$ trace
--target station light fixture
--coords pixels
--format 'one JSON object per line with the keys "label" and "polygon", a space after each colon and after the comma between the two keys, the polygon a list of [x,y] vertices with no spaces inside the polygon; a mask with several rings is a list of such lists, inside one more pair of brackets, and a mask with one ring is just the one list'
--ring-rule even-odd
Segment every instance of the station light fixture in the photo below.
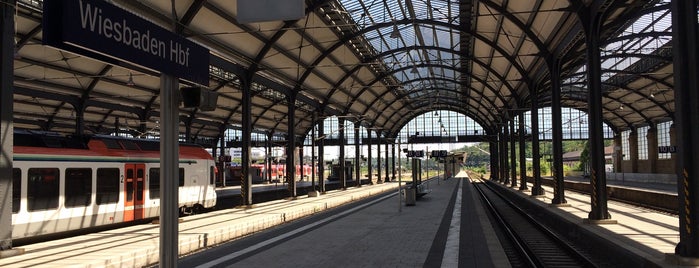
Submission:
{"label": "station light fixture", "polygon": [[127,86],[135,86],[135,82],[134,82],[132,73],[130,71],[129,73],[129,77],[126,83]]}
{"label": "station light fixture", "polygon": [[394,39],[402,37],[396,23],[394,21],[393,28],[393,29],[390,35],[390,38],[394,38]]}

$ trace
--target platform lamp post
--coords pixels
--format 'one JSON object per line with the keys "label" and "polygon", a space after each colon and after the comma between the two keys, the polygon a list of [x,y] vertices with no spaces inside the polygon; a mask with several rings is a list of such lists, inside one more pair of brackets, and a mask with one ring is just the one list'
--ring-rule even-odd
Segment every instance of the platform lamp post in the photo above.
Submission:
{"label": "platform lamp post", "polygon": [[[399,208],[399,212],[402,212],[402,198],[401,194],[402,186],[402,173],[401,168],[402,170],[401,156],[401,152],[399,152],[398,155],[398,163],[399,161],[398,172],[399,173],[398,180],[399,184],[398,185],[398,194]],[[400,135],[398,135],[398,147],[400,150],[401,146],[401,142]]]}
{"label": "platform lamp post", "polygon": [[377,169],[378,176],[377,179],[377,184],[383,182],[380,180],[381,176],[381,170],[379,166],[381,162],[380,160],[381,156],[381,137],[379,133],[375,139],[372,138],[372,131],[378,131],[384,129],[380,127],[364,127],[367,132],[368,143],[367,144],[367,152],[368,156],[367,163],[367,168],[369,183],[373,185],[373,181],[372,172],[374,171],[372,165],[372,160],[374,160],[372,150],[372,144],[375,141],[377,149],[376,155]]}
{"label": "platform lamp post", "polygon": [[[440,168],[439,166],[441,157],[438,156],[435,161],[435,165],[437,181],[438,185],[440,185],[440,177],[439,179],[440,173]],[[446,172],[445,175],[446,177]]]}
{"label": "platform lamp post", "polygon": [[[411,136],[409,140],[410,144],[410,150],[413,151],[414,151],[414,143],[416,139],[420,134],[420,132],[415,132],[415,134]],[[411,168],[412,170],[412,165]]]}
{"label": "platform lamp post", "polygon": [[429,179],[430,177],[430,161],[431,155],[429,150],[429,146],[425,146],[425,152],[426,156],[424,162],[425,160],[426,172],[426,178]]}
{"label": "platform lamp post", "polygon": [[317,129],[316,125],[318,120],[317,112],[314,112],[312,116],[313,127],[311,131],[311,189],[308,194],[309,197],[317,197],[319,194],[316,187],[316,183],[317,163],[318,159],[316,155],[316,149],[317,143],[316,139],[317,135]]}

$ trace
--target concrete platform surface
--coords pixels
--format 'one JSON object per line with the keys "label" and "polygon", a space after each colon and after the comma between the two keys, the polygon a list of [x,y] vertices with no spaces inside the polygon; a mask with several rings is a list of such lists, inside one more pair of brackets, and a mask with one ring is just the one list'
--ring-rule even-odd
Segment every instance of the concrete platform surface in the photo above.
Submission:
{"label": "concrete platform surface", "polygon": [[[250,208],[234,208],[181,218],[179,225],[179,254],[187,254],[223,242],[247,235],[327,209],[388,191],[397,191],[397,184],[385,183],[339,191],[332,191],[315,198],[302,197],[292,200],[280,200],[258,204]],[[0,259],[0,267],[144,267],[159,261],[159,226],[155,224],[146,224],[46,242],[22,246],[24,254]]]}
{"label": "concrete platform surface", "polygon": [[406,206],[401,202],[397,193],[324,217],[290,224],[289,229],[259,233],[252,236],[180,259],[179,266],[203,268],[218,267],[430,267],[506,267],[510,266],[472,185],[468,179],[449,179],[423,182],[432,191],[416,201],[414,206]]}

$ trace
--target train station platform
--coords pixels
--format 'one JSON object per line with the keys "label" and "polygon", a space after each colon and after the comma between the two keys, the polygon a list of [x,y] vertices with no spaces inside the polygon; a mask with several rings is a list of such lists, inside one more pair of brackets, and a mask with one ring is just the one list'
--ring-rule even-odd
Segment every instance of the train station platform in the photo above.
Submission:
{"label": "train station platform", "polygon": [[529,190],[521,191],[511,187],[512,191],[528,198],[542,209],[550,211],[578,227],[580,230],[570,230],[570,232],[579,232],[583,229],[585,234],[593,234],[595,238],[585,237],[585,239],[596,239],[614,244],[618,248],[623,249],[627,257],[636,258],[643,267],[665,267],[698,266],[699,262],[695,259],[681,258],[673,254],[675,247],[679,241],[679,221],[678,216],[610,200],[608,204],[608,211],[612,219],[607,223],[590,223],[586,220],[591,209],[591,196],[571,191],[565,191],[565,197],[568,205],[560,206],[551,205],[553,194],[553,188],[543,185],[545,195],[533,198]]}
{"label": "train station platform", "polygon": [[[357,188],[350,188],[344,191],[330,191],[318,197],[299,197],[293,200],[279,200],[256,204],[249,208],[245,207],[221,210],[181,218],[179,225],[179,253],[186,254],[253,233],[318,212],[389,191],[397,191],[398,184],[386,183]],[[159,262],[159,224],[143,224],[118,229],[28,245],[17,248],[25,252],[21,255],[0,259],[0,267],[143,267]]]}
{"label": "train station platform", "polygon": [[[403,206],[400,212],[395,197],[384,200],[336,222],[286,241],[282,244],[266,245],[264,249],[247,253],[242,257],[237,252],[245,249],[226,248],[219,251],[194,255],[182,260],[185,267],[226,267],[234,265],[257,267],[280,267],[279,260],[284,260],[284,266],[333,267],[510,267],[496,238],[478,198],[468,180],[451,179],[446,181],[430,181],[431,192],[413,206]],[[636,260],[638,267],[668,267],[697,266],[696,260],[680,258],[672,254],[679,240],[678,216],[609,200],[608,206],[613,222],[604,224],[586,221],[590,208],[590,196],[566,190],[567,206],[552,206],[553,189],[544,185],[545,195],[533,198],[530,191],[509,190],[567,222],[564,226],[576,226],[569,231],[580,234],[579,238],[618,248],[617,252],[623,252],[625,258]],[[458,192],[462,201],[456,202]],[[456,185],[461,180],[461,187]]]}
{"label": "train station platform", "polygon": [[[292,266],[319,267],[510,267],[478,197],[468,179],[456,179],[426,181],[430,192],[410,207],[399,201],[398,184],[394,182],[328,192],[320,197],[300,197],[293,200],[280,200],[257,204],[251,207],[227,209],[182,218],[179,228],[179,246],[181,255],[189,255],[180,259],[180,267],[225,267],[229,266],[270,267]],[[567,206],[551,206],[552,189],[544,186],[546,195],[531,199],[530,192],[511,189],[515,193],[527,198],[542,209],[556,214],[591,234],[617,245],[636,258],[647,267],[676,267],[680,264],[693,264],[693,260],[684,260],[671,254],[679,240],[678,217],[612,201],[608,205],[614,224],[592,224],[585,221],[590,208],[588,195],[566,191]],[[22,246],[23,255],[0,259],[0,267],[147,267],[158,262],[159,225],[145,224],[70,238]],[[294,234],[283,238],[279,237],[261,236],[258,241],[240,245],[235,249],[235,243],[220,244],[243,236],[253,239],[267,228],[278,226],[284,223],[299,223],[306,227],[284,232]],[[333,216],[315,220],[306,216],[358,200],[367,203]]]}
{"label": "train station platform", "polygon": [[276,233],[255,235],[238,242],[211,249],[182,259],[178,266],[203,268],[214,267],[511,267],[473,188],[466,177],[446,180],[431,180],[422,183],[427,185],[429,193],[416,200],[414,207],[399,203],[398,194],[392,194],[343,211],[338,215],[325,216]]}
{"label": "train station platform", "polygon": [[[242,265],[252,267],[276,267],[294,265],[309,267],[420,267],[424,266],[469,267],[509,267],[507,260],[478,200],[470,183],[465,179],[429,180],[429,194],[417,200],[415,206],[407,206],[399,202],[398,183],[393,182],[329,192],[316,198],[302,197],[292,200],[281,200],[257,204],[249,208],[237,208],[184,217],[179,224],[179,255],[191,255],[180,260],[179,267],[208,267],[231,266],[227,256],[236,256],[235,252],[227,251],[220,257],[206,255],[226,246],[211,246],[245,236],[254,237],[253,233],[263,234],[262,230],[289,222],[300,222],[306,216],[357,200],[373,200],[367,206],[352,211],[340,220],[335,220],[291,240],[284,239],[282,244],[265,250],[263,254],[246,254],[244,259],[235,260],[235,266]],[[159,228],[158,224],[147,224],[24,246],[25,254],[0,260],[0,267],[147,267],[158,262]],[[359,238],[355,237],[352,231],[359,232]],[[203,249],[209,249],[196,254],[190,254]]]}

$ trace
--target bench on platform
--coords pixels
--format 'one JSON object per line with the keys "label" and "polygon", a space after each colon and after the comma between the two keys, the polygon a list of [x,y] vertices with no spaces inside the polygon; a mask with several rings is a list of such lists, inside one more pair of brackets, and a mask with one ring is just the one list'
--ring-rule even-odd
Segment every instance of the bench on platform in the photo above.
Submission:
{"label": "bench on platform", "polygon": [[[429,183],[419,183],[421,184],[417,184],[416,191],[416,196],[418,199],[427,194],[431,192],[431,190],[429,186]],[[406,185],[407,189],[411,189],[415,187],[412,185],[412,182],[407,182]]]}

